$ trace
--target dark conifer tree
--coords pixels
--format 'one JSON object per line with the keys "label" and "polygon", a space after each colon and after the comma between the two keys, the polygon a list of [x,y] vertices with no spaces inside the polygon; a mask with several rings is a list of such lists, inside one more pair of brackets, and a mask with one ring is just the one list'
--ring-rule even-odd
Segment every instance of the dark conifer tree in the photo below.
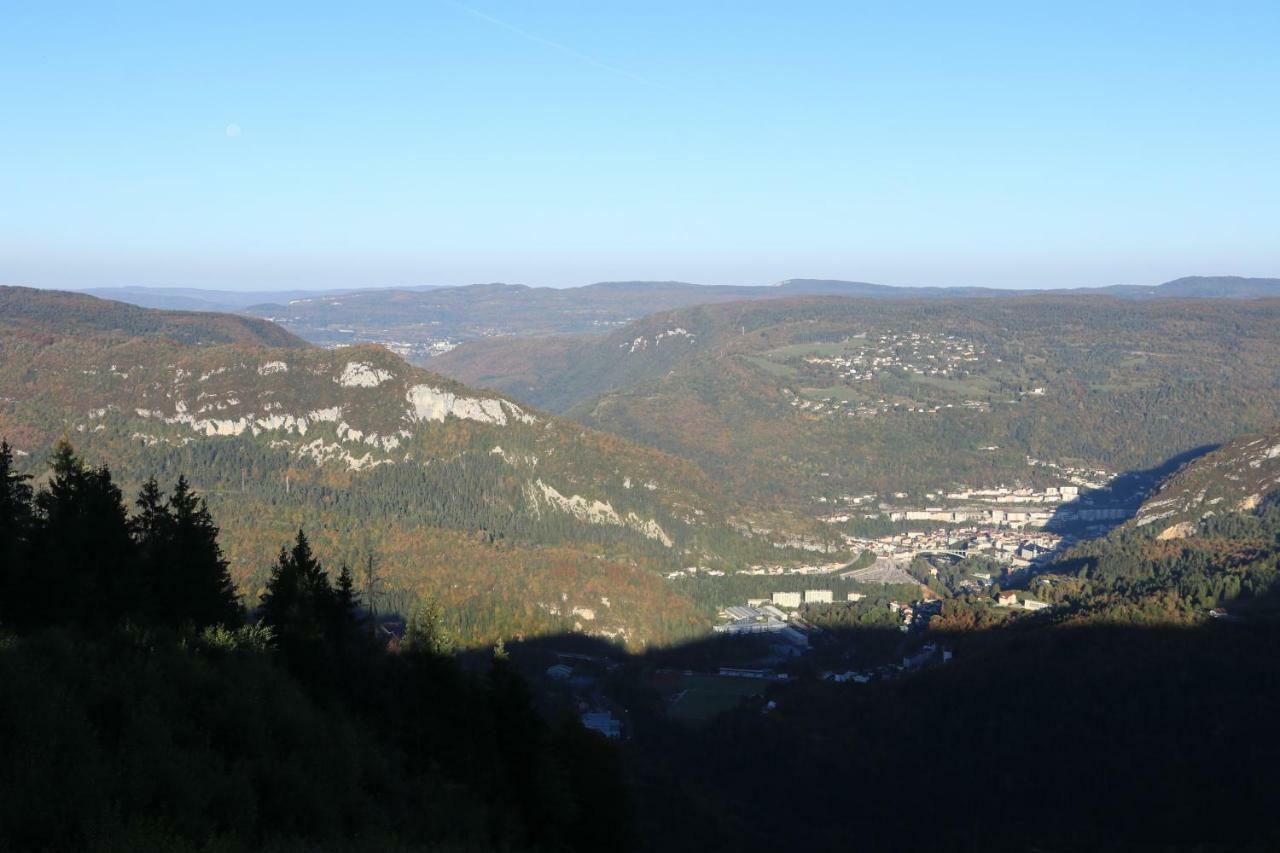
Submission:
{"label": "dark conifer tree", "polygon": [[358,612],[360,601],[354,587],[354,582],[351,571],[347,565],[343,564],[334,590],[335,604],[335,610],[340,623],[344,626],[357,626],[359,621]]}
{"label": "dark conifer tree", "polygon": [[[281,546],[278,556],[270,571],[265,591],[260,600],[259,615],[264,623],[278,630],[287,623],[289,614],[297,609],[301,586],[298,573],[291,553],[287,547]],[[299,536],[304,535],[299,530]]]}
{"label": "dark conifer tree", "polygon": [[143,548],[143,557],[149,556],[146,552],[168,541],[171,535],[172,517],[165,504],[163,494],[153,476],[147,480],[141,488],[135,504],[137,511],[131,520],[131,525],[136,539]]}
{"label": "dark conifer tree", "polygon": [[32,522],[32,490],[27,481],[31,477],[17,473],[14,469],[12,447],[6,442],[0,442],[0,621],[9,621],[18,605],[15,584],[15,573],[27,544]]}
{"label": "dark conifer tree", "polygon": [[528,686],[513,667],[504,651],[493,658],[489,675],[491,710],[495,723],[498,760],[506,796],[515,808],[528,834],[527,841],[535,846],[553,845],[557,839],[556,817],[563,812],[565,792],[557,766],[541,759],[546,751],[548,731],[534,708]]}
{"label": "dark conifer tree", "polygon": [[25,616],[33,622],[68,621],[83,625],[106,624],[124,617],[131,608],[131,597],[136,591],[135,550],[121,493],[106,467],[88,468],[65,439],[57,443],[51,463],[52,475],[49,484],[35,496],[37,516],[32,538],[33,560],[21,583],[28,598]]}
{"label": "dark conifer tree", "polygon": [[143,485],[136,503],[138,510],[131,522],[139,548],[139,558],[142,581],[137,597],[140,614],[150,622],[177,626],[190,623],[200,627],[216,624],[233,626],[242,621],[242,612],[228,568],[217,541],[218,529],[209,514],[205,501],[193,493],[185,477],[180,477],[167,503],[153,478]]}
{"label": "dark conifer tree", "polygon": [[277,631],[277,636],[301,639],[318,639],[324,635],[334,608],[334,592],[322,567],[313,554],[303,529],[299,529],[294,546],[291,550],[282,549],[276,563],[272,568],[265,593],[262,598],[260,614],[263,621]]}
{"label": "dark conifer tree", "polygon": [[360,632],[361,620],[359,614],[360,601],[355,589],[354,579],[348,566],[343,564],[332,592],[329,630],[331,639],[339,650],[345,651],[359,646],[362,639]]}
{"label": "dark conifer tree", "polygon": [[243,618],[242,608],[217,539],[219,530],[209,513],[206,500],[192,492],[185,477],[180,477],[168,502],[168,508],[172,521],[173,573],[178,582],[175,586],[174,607],[176,613],[200,626],[220,624],[230,627],[240,623]]}
{"label": "dark conifer tree", "polygon": [[133,590],[132,608],[136,616],[149,623],[167,623],[172,615],[172,600],[168,587],[171,580],[168,569],[171,563],[172,549],[173,519],[164,501],[164,497],[155,479],[150,477],[143,485],[135,502],[136,511],[129,523],[137,549],[136,584]]}

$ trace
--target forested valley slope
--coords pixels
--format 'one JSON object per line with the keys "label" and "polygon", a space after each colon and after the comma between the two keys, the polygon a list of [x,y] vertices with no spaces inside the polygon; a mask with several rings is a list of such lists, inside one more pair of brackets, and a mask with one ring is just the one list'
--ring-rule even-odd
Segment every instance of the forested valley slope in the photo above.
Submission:
{"label": "forested valley slope", "polygon": [[983,486],[1051,483],[1067,467],[1103,472],[1103,476],[1156,468],[1174,456],[1270,426],[1280,414],[1280,301],[1155,299],[1143,301],[1091,296],[1048,294],[1005,298],[931,300],[815,298],[710,305],[656,314],[604,336],[576,338],[498,338],[466,344],[432,361],[434,368],[468,382],[492,387],[577,420],[692,459],[741,498],[783,500],[801,508],[863,494],[910,496],[922,507],[930,494]]}
{"label": "forested valley slope", "polygon": [[163,480],[180,471],[211,501],[235,580],[254,601],[279,543],[304,526],[320,548],[355,566],[375,562],[382,578],[385,610],[404,612],[418,597],[433,596],[445,607],[457,636],[483,644],[504,636],[575,628],[635,644],[691,636],[706,628],[706,619],[661,580],[660,571],[687,565],[727,566],[793,557],[764,531],[786,528],[787,518],[731,500],[692,463],[412,367],[380,346],[318,349],[265,322],[226,315],[150,311],[73,294],[0,288],[0,432],[14,447],[23,470],[42,475],[53,442],[66,435],[92,464],[108,464],[129,488],[153,474]]}

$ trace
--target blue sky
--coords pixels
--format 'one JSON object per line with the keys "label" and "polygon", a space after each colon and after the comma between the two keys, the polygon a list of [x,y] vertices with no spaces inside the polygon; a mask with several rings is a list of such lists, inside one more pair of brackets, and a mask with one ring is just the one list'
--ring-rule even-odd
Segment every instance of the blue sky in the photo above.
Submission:
{"label": "blue sky", "polygon": [[236,288],[370,286],[506,281],[559,286],[622,278],[760,284],[791,277],[832,277],[906,284],[1048,286],[1154,283],[1185,274],[1280,275],[1280,3],[1159,3],[547,2],[421,0],[413,3],[20,3],[0,2],[0,282],[55,287],[137,284]]}

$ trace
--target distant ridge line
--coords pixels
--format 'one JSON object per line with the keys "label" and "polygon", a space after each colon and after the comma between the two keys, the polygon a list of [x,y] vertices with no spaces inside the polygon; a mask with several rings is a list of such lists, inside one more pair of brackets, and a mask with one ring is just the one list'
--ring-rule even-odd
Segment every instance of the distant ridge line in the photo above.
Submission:
{"label": "distant ridge line", "polygon": [[993,298],[1038,295],[1103,295],[1129,299],[1166,298],[1215,298],[1238,299],[1280,297],[1280,278],[1229,276],[1187,276],[1155,285],[1120,285],[1068,288],[999,288],[978,286],[894,285],[837,279],[789,278],[767,285],[700,284],[680,281],[604,281],[566,288],[538,287],[516,283],[489,282],[460,285],[424,285],[313,290],[301,289],[257,291],[241,291],[198,288],[137,286],[85,288],[77,292],[145,307],[178,310],[224,311],[257,311],[294,302],[361,296],[405,294],[429,295],[444,292],[544,294],[565,300],[577,292],[589,297],[610,294],[660,293],[674,299],[699,297],[756,299],[778,296],[820,295],[890,299],[949,298]]}

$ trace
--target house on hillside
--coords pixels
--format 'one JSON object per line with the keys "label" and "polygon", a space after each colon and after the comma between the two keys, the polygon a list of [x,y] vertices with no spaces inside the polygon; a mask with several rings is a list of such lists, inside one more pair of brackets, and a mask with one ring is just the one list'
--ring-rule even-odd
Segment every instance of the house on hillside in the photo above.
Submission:
{"label": "house on hillside", "polygon": [[621,737],[621,721],[614,718],[609,711],[594,711],[584,713],[580,716],[584,727],[598,732],[608,738],[616,739]]}

